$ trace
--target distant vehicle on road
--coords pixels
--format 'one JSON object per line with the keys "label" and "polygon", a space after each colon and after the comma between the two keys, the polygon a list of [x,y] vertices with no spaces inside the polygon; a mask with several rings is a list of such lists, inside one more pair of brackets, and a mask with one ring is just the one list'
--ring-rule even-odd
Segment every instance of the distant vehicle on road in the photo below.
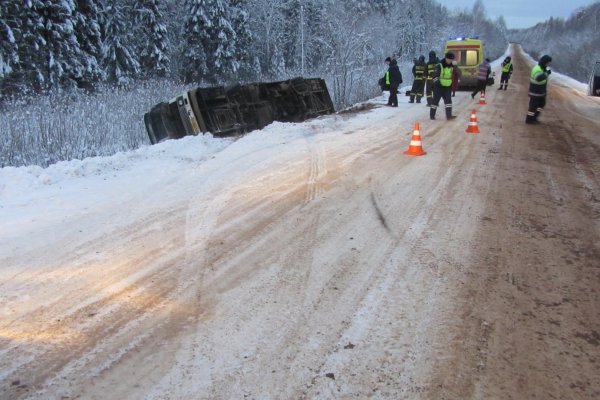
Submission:
{"label": "distant vehicle on road", "polygon": [[450,52],[454,53],[458,66],[462,73],[459,85],[459,89],[465,88],[476,87],[480,64],[482,64],[484,60],[484,45],[482,40],[475,38],[471,38],[457,37],[446,42],[444,49],[444,53]]}
{"label": "distant vehicle on road", "polygon": [[588,95],[595,96],[600,96],[600,61],[597,61],[594,67],[590,76],[588,90]]}

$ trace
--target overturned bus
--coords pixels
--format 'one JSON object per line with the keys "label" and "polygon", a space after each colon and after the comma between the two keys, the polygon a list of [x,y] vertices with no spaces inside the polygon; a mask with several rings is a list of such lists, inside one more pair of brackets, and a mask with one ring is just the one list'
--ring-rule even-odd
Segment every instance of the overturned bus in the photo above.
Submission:
{"label": "overturned bus", "polygon": [[324,80],[317,78],[305,79],[300,77],[284,81],[241,85],[198,88],[188,91],[166,102],[155,105],[143,118],[149,138],[153,145],[166,139],[176,139],[185,136],[209,132],[218,137],[240,135],[253,130],[260,129],[274,121],[287,122],[298,122],[318,116],[333,113],[334,107]]}

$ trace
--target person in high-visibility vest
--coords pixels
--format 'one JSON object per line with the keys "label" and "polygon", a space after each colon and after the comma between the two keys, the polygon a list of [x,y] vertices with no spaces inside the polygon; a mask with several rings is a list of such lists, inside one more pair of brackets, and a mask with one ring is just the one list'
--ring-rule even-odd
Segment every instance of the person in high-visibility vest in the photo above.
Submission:
{"label": "person in high-visibility vest", "polygon": [[446,117],[448,120],[456,118],[456,117],[452,115],[452,101],[451,92],[452,78],[454,70],[454,67],[452,63],[455,57],[454,53],[448,52],[445,57],[436,67],[432,77],[433,87],[433,94],[432,103],[430,107],[430,119],[435,121],[435,115],[439,105],[440,99],[444,98]]}
{"label": "person in high-visibility vest", "polygon": [[508,82],[512,74],[513,70],[512,60],[510,56],[507,56],[504,60],[501,66],[502,69],[500,85],[498,89],[503,90],[501,89],[507,90]]}
{"label": "person in high-visibility vest", "polygon": [[415,59],[413,69],[412,67],[412,72],[414,79],[412,89],[411,88],[409,103],[414,103],[416,98],[416,103],[421,103],[421,99],[423,96],[423,92],[425,81],[425,69],[426,67],[425,62],[425,58],[422,54],[419,59]]}
{"label": "person in high-visibility vest", "polygon": [[387,105],[394,107],[398,107],[398,100],[397,95],[399,86],[402,82],[402,77],[401,73],[397,64],[397,59],[388,57],[385,59],[385,63],[388,67],[383,79],[385,87],[387,87],[390,93]]}
{"label": "person in high-visibility vest", "polygon": [[433,91],[433,75],[436,67],[440,62],[437,57],[435,51],[430,51],[429,55],[429,59],[426,65],[425,72],[425,91],[427,104],[427,107],[430,107],[432,101]]}
{"label": "person in high-visibility vest", "polygon": [[530,76],[529,94],[530,100],[526,120],[526,124],[537,124],[540,122],[537,119],[546,103],[547,87],[548,78],[551,73],[550,67],[548,67],[552,59],[549,55],[545,55],[540,58],[538,63],[532,68]]}

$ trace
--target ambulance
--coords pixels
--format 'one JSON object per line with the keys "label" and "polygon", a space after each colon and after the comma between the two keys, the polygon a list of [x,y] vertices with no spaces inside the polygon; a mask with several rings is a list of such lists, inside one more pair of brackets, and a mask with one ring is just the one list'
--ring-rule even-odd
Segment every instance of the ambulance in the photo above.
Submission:
{"label": "ambulance", "polygon": [[484,45],[482,41],[477,38],[456,37],[447,41],[444,49],[444,53],[450,52],[454,53],[455,58],[462,73],[459,85],[459,89],[464,88],[471,88],[477,86],[477,78],[480,64],[482,64],[484,60]]}

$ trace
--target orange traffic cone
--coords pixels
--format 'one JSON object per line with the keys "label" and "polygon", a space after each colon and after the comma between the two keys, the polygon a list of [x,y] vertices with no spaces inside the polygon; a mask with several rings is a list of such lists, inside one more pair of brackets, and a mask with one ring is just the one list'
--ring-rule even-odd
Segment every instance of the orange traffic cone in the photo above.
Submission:
{"label": "orange traffic cone", "polygon": [[479,102],[478,104],[483,105],[487,104],[485,98],[485,93],[482,89],[480,97]]}
{"label": "orange traffic cone", "polygon": [[419,156],[427,154],[422,147],[420,133],[420,127],[419,122],[416,122],[410,144],[408,150],[404,152],[404,154],[414,156]]}
{"label": "orange traffic cone", "polygon": [[467,133],[480,133],[478,126],[476,114],[476,110],[474,109],[473,109],[470,117],[470,121],[466,130]]}

